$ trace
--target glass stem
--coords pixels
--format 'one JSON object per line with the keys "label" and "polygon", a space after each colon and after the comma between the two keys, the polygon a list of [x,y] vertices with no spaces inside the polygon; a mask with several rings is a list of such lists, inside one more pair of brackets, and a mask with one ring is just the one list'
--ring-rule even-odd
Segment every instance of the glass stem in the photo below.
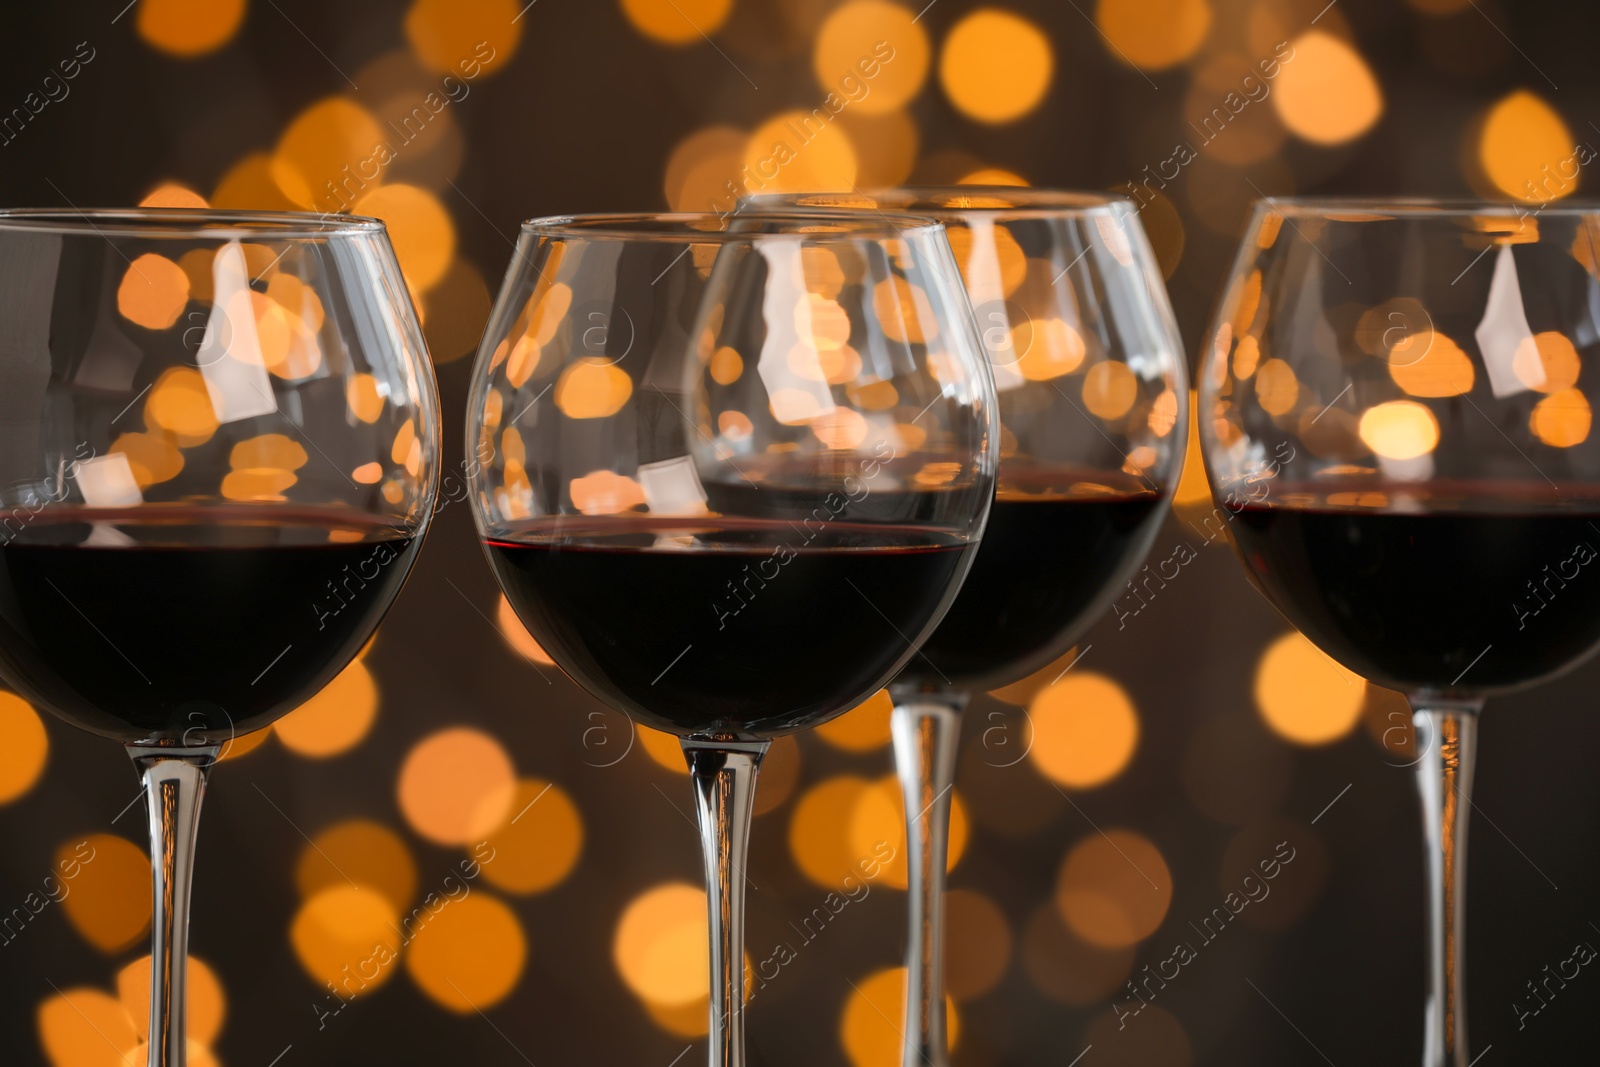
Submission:
{"label": "glass stem", "polygon": [[1477,729],[1478,706],[1419,701],[1414,706],[1414,723],[1419,757],[1416,763],[1426,850],[1428,949],[1428,996],[1425,1017],[1424,1067],[1467,1067],[1467,1031],[1465,1017],[1464,952],[1467,828]]}
{"label": "glass stem", "polygon": [[897,693],[891,720],[896,769],[901,784],[905,805],[908,877],[908,931],[906,953],[907,981],[901,1067],[947,1067],[947,1052],[942,944],[944,878],[947,862],[950,797],[953,789],[956,753],[965,694],[949,691]]}
{"label": "glass stem", "polygon": [[184,1067],[186,1060],[185,991],[190,892],[199,813],[209,769],[215,763],[220,746],[180,747],[129,744],[128,751],[143,781],[148,806],[153,888],[152,967],[148,1037],[148,1067]]}
{"label": "glass stem", "polygon": [[744,939],[745,872],[750,825],[759,766],[770,742],[681,740],[694,790],[705,866],[710,930],[710,1010],[709,1067],[744,1067],[743,1009],[745,997]]}

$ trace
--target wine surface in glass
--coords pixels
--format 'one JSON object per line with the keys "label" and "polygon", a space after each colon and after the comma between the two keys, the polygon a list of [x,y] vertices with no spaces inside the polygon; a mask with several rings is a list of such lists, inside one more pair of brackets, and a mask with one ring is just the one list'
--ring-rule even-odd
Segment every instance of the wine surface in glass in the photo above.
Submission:
{"label": "wine surface in glass", "polygon": [[[1411,498],[1405,509],[1351,506],[1343,502],[1369,493],[1307,491],[1304,503],[1251,505],[1239,511],[1232,526],[1245,566],[1265,593],[1309,639],[1352,670],[1381,685],[1407,692],[1483,692],[1523,685],[1571,666],[1600,643],[1600,499],[1588,489],[1532,494],[1504,487],[1459,485],[1407,491]],[[1274,486],[1275,496],[1296,494],[1296,486]]]}
{"label": "wine surface in glass", "polygon": [[637,520],[536,519],[516,525],[485,542],[490,562],[517,613],[539,642],[586,688],[648,726],[682,735],[769,738],[806,727],[844,711],[894,676],[947,604],[955,581],[978,544],[930,528],[836,521],[816,530],[782,519],[679,519],[640,515]]}
{"label": "wine surface in glass", "polygon": [[1002,485],[992,506],[980,550],[956,600],[932,635],[923,643],[922,654],[909,662],[901,678],[912,682],[997,685],[1017,680],[1062,654],[1099,616],[1114,595],[1127,564],[1142,558],[1162,519],[1164,495],[1131,482],[1113,487],[1094,482],[1067,492],[1032,492],[1016,487],[1040,478],[1018,480],[1002,472]]}
{"label": "wine surface in glass", "polygon": [[25,695],[82,728],[126,742],[164,740],[195,744],[221,742],[268,724],[316,694],[360,650],[397,594],[418,545],[412,536],[383,521],[346,509],[293,509],[268,506],[206,507],[147,505],[128,509],[53,508],[6,526],[9,541],[0,547],[0,675]]}

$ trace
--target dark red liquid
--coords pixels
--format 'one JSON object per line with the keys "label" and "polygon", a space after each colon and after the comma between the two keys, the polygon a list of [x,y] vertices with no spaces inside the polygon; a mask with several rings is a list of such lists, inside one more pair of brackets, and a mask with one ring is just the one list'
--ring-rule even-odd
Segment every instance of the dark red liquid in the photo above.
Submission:
{"label": "dark red liquid", "polygon": [[1600,642],[1600,501],[1522,500],[1486,497],[1421,500],[1417,512],[1329,506],[1324,496],[1307,506],[1249,506],[1238,513],[1232,527],[1244,562],[1262,590],[1309,639],[1350,669],[1382,685],[1405,691],[1478,692],[1522,685],[1571,666]]}
{"label": "dark red liquid", "polygon": [[62,508],[41,512],[16,530],[8,523],[0,550],[0,676],[23,695],[82,728],[126,742],[161,739],[193,744],[216,742],[263,727],[315,694],[351,660],[370,636],[400,588],[418,547],[414,537],[358,514],[250,508],[206,509],[148,506],[117,511]]}
{"label": "dark red liquid", "polygon": [[1160,523],[1162,496],[1154,492],[1111,492],[1064,496],[1007,496],[1003,490],[991,509],[981,548],[954,604],[923,646],[922,655],[908,663],[904,679],[929,684],[945,681],[990,689],[1017,680],[1063,654],[1109,605],[1131,569],[1142,559]]}
{"label": "dark red liquid", "polygon": [[850,708],[894,676],[946,607],[976,545],[949,534],[911,527],[839,522],[815,529],[782,520],[664,519],[640,516],[638,520],[534,520],[485,543],[490,561],[516,612],[548,653],[587,690],[648,726],[682,735],[768,738],[816,724]]}

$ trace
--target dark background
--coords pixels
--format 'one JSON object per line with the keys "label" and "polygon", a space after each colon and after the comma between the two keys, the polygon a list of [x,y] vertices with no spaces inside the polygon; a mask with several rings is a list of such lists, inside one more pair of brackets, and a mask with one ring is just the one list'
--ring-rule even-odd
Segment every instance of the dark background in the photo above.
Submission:
{"label": "dark background", "polygon": [[[627,726],[547,666],[536,672],[495,630],[498,595],[462,504],[442,510],[411,581],[366,660],[381,692],[377,721],[359,743],[328,759],[307,759],[274,740],[217,770],[202,825],[192,947],[220,976],[228,1014],[211,1054],[231,1067],[365,1063],[674,1063],[691,1040],[654,1020],[615,966],[612,939],[626,905],[660,883],[701,880],[685,780],[634,749],[613,767],[597,767],[626,744]],[[1420,826],[1405,756],[1379,743],[1398,703],[1369,691],[1362,719],[1343,740],[1312,748],[1279,740],[1259,717],[1252,687],[1264,650],[1287,630],[1219,541],[1208,545],[1178,513],[1157,541],[1158,557],[1187,540],[1202,553],[1135,621],[1101,624],[1083,667],[1117,681],[1137,708],[1142,732],[1134,759],[1109,785],[1059,791],[1026,762],[1000,770],[984,758],[987,726],[1027,727],[1019,709],[982,697],[969,713],[958,792],[974,815],[973,837],[950,885],[982,894],[1004,918],[1004,939],[976,927],[953,947],[951,968],[972,974],[1001,959],[999,977],[961,1002],[956,1063],[1209,1064],[1412,1064],[1419,1058],[1423,994]],[[1131,4],[1158,34],[1186,11],[1209,10],[1210,28],[1185,60],[1141,72],[1118,59],[1090,1],[1005,0],[1049,39],[1055,71],[1043,102],[1015,121],[991,126],[968,119],[940,89],[937,51],[974,3],[938,0],[921,14],[934,65],[906,112],[920,136],[913,178],[949,182],[984,167],[1004,168],[1037,185],[1121,189],[1193,137],[1185,118],[1220,101],[1230,72],[1248,67],[1263,20],[1291,40],[1312,29],[1344,40],[1361,55],[1383,90],[1382,115],[1360,135],[1326,146],[1285,131],[1272,102],[1251,103],[1236,164],[1205,148],[1146,213],[1192,361],[1255,193],[1496,195],[1479,150],[1488,109],[1524,89],[1566,124],[1567,144],[1600,142],[1595,51],[1600,9],[1573,4],[1239,0]],[[819,102],[811,45],[834,0],[740,0],[707,40],[671,45],[639,33],[615,0],[539,0],[531,6],[468,0],[445,6],[449,32],[499,41],[501,55],[448,112],[458,144],[430,148],[383,178],[429,189],[455,229],[452,273],[422,297],[445,406],[449,470],[458,462],[469,359],[519,219],[546,213],[668,208],[663,178],[676,145],[711,124],[749,130],[779,112]],[[95,58],[0,151],[0,203],[19,206],[131,205],[169,179],[209,197],[243,158],[272,151],[298,114],[331,94],[378,108],[358,87],[376,59],[409,50],[406,3],[251,0],[238,30],[197,58],[170,55],[161,36],[185,3],[11,5],[0,22],[0,110],[19,105],[84,40]],[[305,970],[288,935],[303,898],[293,875],[311,836],[352,817],[388,825],[407,845],[424,893],[465,855],[416,835],[396,801],[396,775],[412,746],[442,728],[466,724],[498,738],[523,775],[558,783],[582,814],[583,855],[558,886],[527,897],[483,887],[512,907],[529,945],[525,967],[510,994],[481,1012],[446,1011],[402,971],[318,1029],[325,988]],[[1472,1048],[1483,1064],[1585,1062],[1600,982],[1585,969],[1519,1029],[1527,982],[1599,937],[1600,778],[1592,772],[1594,664],[1534,690],[1493,700],[1483,727],[1472,827],[1468,948]],[[1063,856],[1111,828],[1135,830],[1158,849],[1171,872],[1172,902],[1160,929],[1114,966],[1142,975],[1237,883],[1240,865],[1290,839],[1298,856],[1279,878],[1277,911],[1246,912],[1119,1034],[1106,989],[1065,1004],[1046,974],[1077,959],[1051,904]],[[840,1026],[865,977],[899,962],[904,894],[881,885],[808,946],[750,1008],[751,1058],[767,1065],[850,1063]],[[0,908],[12,908],[41,883],[61,847],[99,832],[143,844],[133,773],[121,751],[45,717],[49,761],[33,787],[0,809]],[[6,1063],[44,1063],[40,1014],[63,990],[102,989],[145,947],[98,950],[64,906],[52,905],[0,951],[0,1035]],[[825,896],[790,855],[789,822],[805,791],[842,773],[878,779],[890,769],[887,746],[855,754],[800,736],[798,783],[754,828],[750,952],[758,959]],[[59,1064],[118,1063],[110,1042],[84,1041]],[[1309,702],[1332,677],[1312,671],[1302,681]],[[616,746],[597,756],[597,723]],[[429,155],[461,151],[454,168]],[[83,880],[113,878],[91,863]]]}

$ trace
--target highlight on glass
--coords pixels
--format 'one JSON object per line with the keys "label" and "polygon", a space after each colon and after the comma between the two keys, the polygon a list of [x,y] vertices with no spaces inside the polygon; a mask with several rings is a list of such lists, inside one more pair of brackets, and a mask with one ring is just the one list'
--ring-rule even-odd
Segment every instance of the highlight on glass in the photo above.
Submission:
{"label": "highlight on glass", "polygon": [[190,884],[200,804],[209,769],[231,741],[267,726],[317,693],[359,652],[399,591],[421,544],[438,481],[438,409],[432,375],[412,305],[381,222],[290,214],[147,210],[0,210],[0,260],[9,282],[0,292],[0,437],[0,676],[21,694],[70,723],[124,744],[144,783],[148,806],[155,902],[148,1053],[150,1067],[185,1062],[184,985]]}
{"label": "highlight on glass", "polygon": [[771,739],[846,712],[899,673],[947,609],[971,563],[993,494],[999,440],[993,389],[943,226],[916,217],[777,213],[754,215],[580,216],[526,222],[474,368],[467,430],[471,495],[486,554],[516,612],[548,654],[588,691],[643,724],[679,736],[693,781],[704,850],[711,938],[710,1061],[714,1067],[742,1065],[744,865],[756,772]]}
{"label": "highlight on glass", "polygon": [[853,194],[785,194],[751,197],[748,208],[913,212],[944,222],[980,330],[999,405],[1001,453],[996,499],[977,560],[952,609],[892,686],[894,752],[908,819],[909,913],[903,1067],[948,1063],[941,943],[943,883],[960,716],[972,692],[1007,686],[1043,669],[1056,678],[1071,662],[1052,667],[1102,614],[1142,560],[1163,519],[1182,467],[1188,403],[1184,355],[1158,268],[1132,203],[1120,197],[1050,190],[958,186],[896,189]]}
{"label": "highlight on glass", "polygon": [[1468,1067],[1463,958],[1467,827],[1479,712],[1488,697],[1568,670],[1600,645],[1600,600],[1580,588],[1600,510],[1600,442],[1590,433],[1596,386],[1584,364],[1598,357],[1600,216],[1592,206],[1562,203],[1534,212],[1509,204],[1409,201],[1271,200],[1257,203],[1209,336],[1199,395],[1200,436],[1216,504],[1207,524],[1228,531],[1255,586],[1311,641],[1352,672],[1404,694],[1414,712],[1415,740],[1387,745],[1389,763],[1415,768],[1421,799],[1429,893],[1424,1067]]}

